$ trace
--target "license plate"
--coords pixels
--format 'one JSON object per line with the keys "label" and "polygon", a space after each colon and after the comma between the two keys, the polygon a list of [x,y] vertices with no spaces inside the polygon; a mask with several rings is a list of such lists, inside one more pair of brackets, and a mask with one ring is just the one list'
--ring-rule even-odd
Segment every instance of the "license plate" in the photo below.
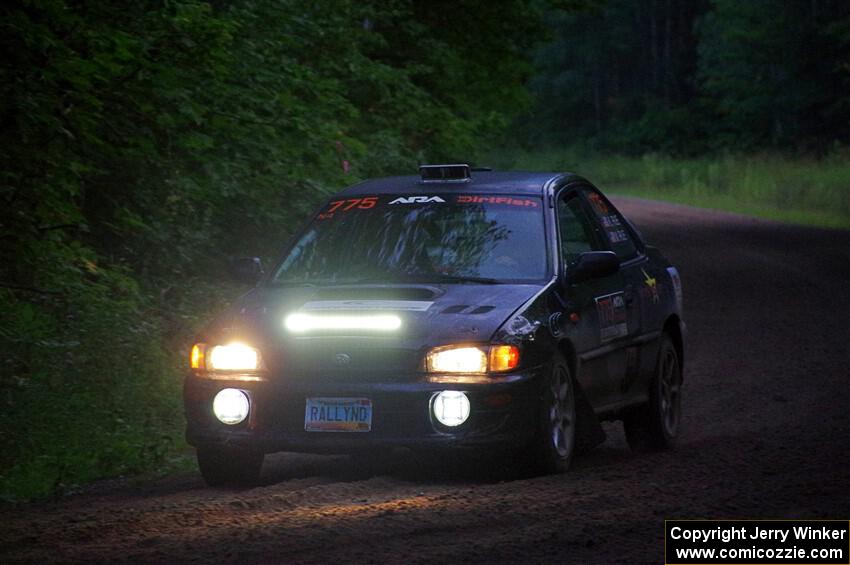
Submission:
{"label": "license plate", "polygon": [[372,404],[370,399],[362,398],[306,398],[305,431],[314,432],[367,432],[371,430],[372,412]]}

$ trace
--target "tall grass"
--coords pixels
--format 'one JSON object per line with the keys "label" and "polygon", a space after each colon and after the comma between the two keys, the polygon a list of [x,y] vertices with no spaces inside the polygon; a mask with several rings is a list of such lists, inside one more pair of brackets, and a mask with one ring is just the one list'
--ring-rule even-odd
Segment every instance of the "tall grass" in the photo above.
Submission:
{"label": "tall grass", "polygon": [[20,502],[68,492],[97,479],[144,473],[157,474],[194,467],[193,454],[184,441],[185,424],[181,391],[192,333],[231,298],[245,289],[237,285],[194,279],[183,279],[169,293],[119,292],[115,285],[79,289],[66,295],[24,300],[11,290],[0,288],[4,308],[0,315],[0,349],[15,350],[17,357],[3,360],[6,372],[0,376],[0,502]]}
{"label": "tall grass", "polygon": [[735,212],[782,221],[826,227],[850,229],[850,155],[845,150],[822,159],[792,158],[774,154],[748,155],[731,155],[701,158],[677,158],[656,154],[648,154],[641,157],[602,155],[570,148],[533,151],[500,151],[490,156],[490,163],[499,168],[571,171],[586,177],[604,191],[657,199]]}

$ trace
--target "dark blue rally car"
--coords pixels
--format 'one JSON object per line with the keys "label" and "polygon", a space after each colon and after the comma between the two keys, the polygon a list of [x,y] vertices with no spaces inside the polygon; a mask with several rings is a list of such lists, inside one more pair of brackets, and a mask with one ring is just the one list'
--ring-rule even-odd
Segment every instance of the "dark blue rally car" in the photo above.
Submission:
{"label": "dark blue rally car", "polygon": [[418,175],[369,180],[343,190],[322,206],[269,272],[263,273],[258,260],[242,260],[236,270],[258,284],[200,334],[193,348],[184,390],[188,442],[196,447],[199,467],[207,484],[248,483],[258,478],[265,454],[283,450],[334,453],[367,453],[397,446],[423,451],[463,449],[513,457],[542,473],[565,471],[575,453],[603,441],[602,420],[622,420],[632,448],[665,448],[675,441],[679,425],[684,341],[681,282],[677,270],[656,249],[646,244],[637,231],[593,185],[577,175],[482,171],[463,165],[425,165]]}

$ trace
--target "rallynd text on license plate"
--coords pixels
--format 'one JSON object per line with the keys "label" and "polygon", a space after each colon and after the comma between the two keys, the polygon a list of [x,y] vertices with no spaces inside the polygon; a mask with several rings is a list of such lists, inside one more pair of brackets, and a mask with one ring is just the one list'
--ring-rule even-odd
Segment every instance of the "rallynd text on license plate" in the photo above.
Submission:
{"label": "rallynd text on license plate", "polygon": [[371,430],[372,410],[371,400],[364,398],[306,398],[305,430],[317,432],[367,432]]}

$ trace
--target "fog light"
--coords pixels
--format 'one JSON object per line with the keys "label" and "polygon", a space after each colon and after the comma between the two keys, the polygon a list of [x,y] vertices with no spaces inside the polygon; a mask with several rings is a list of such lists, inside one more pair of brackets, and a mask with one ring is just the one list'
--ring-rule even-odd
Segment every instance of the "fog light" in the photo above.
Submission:
{"label": "fog light", "polygon": [[226,388],[218,392],[213,401],[213,412],[218,420],[227,425],[233,425],[241,423],[247,418],[249,411],[249,400],[247,395],[244,391],[230,388]]}
{"label": "fog light", "polygon": [[465,422],[469,416],[470,410],[470,403],[468,398],[465,393],[458,391],[442,391],[434,397],[432,410],[435,417],[440,423],[446,426],[451,427],[459,426]]}

